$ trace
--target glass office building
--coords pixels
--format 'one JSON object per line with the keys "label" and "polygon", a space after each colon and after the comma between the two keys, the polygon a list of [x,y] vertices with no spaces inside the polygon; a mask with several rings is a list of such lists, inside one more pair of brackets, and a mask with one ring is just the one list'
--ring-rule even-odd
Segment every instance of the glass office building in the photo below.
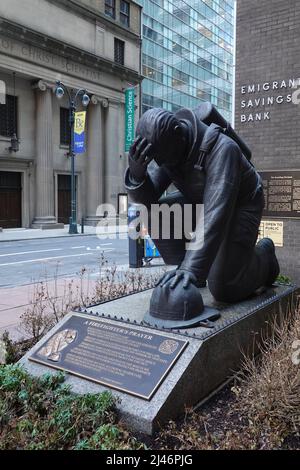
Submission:
{"label": "glass office building", "polygon": [[201,101],[209,101],[216,105],[225,118],[231,121],[232,113],[234,26],[234,0],[140,0],[136,2],[143,6],[143,48],[142,59],[144,80],[142,87],[142,108],[143,112],[152,107],[162,107],[169,110],[174,111],[181,107],[195,108]]}

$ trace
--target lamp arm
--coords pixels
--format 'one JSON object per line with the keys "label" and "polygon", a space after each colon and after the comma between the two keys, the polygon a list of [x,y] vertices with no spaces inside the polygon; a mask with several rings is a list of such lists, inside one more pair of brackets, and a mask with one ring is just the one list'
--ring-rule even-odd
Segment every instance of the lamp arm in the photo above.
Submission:
{"label": "lamp arm", "polygon": [[75,98],[74,96],[74,100],[75,104],[77,100],[80,95],[82,95],[86,94],[86,90],[84,89],[79,89],[76,93]]}

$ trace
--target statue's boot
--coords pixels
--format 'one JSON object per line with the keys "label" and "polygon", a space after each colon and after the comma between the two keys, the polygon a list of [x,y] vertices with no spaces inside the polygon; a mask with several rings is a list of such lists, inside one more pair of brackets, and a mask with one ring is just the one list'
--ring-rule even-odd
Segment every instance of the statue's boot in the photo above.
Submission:
{"label": "statue's boot", "polygon": [[264,254],[268,259],[269,266],[269,270],[267,278],[265,284],[266,287],[271,287],[277,278],[280,273],[280,269],[278,261],[276,255],[275,250],[275,246],[273,242],[270,238],[264,238],[257,243],[256,248]]}

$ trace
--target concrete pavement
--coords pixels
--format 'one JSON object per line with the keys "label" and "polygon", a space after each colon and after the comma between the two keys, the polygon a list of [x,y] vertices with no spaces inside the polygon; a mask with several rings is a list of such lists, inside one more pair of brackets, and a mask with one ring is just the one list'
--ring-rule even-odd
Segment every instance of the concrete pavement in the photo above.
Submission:
{"label": "concrete pavement", "polygon": [[87,237],[85,236],[51,238],[43,239],[31,239],[4,243],[0,243],[0,287],[13,287],[40,281],[42,279],[51,279],[57,277],[76,277],[83,266],[92,273],[99,273],[99,265],[103,255],[110,265],[115,264],[128,264],[128,244],[127,237],[124,239],[120,238],[114,239],[107,238],[100,240],[95,235]]}
{"label": "concrete pavement", "polygon": [[[5,331],[9,332],[11,338],[15,339],[20,339],[27,336],[26,332],[20,327],[21,316],[29,309],[33,309],[33,303],[37,296],[35,295],[37,288],[37,284],[31,284],[17,287],[3,288],[0,289],[0,339]],[[58,306],[65,303],[64,299],[67,295],[72,297],[74,303],[79,302],[79,293],[83,292],[85,296],[91,295],[96,282],[95,280],[84,280],[83,282],[78,278],[61,278],[54,280],[50,280],[44,285],[50,298],[55,301]],[[49,303],[46,298],[38,303],[44,310],[44,314],[51,311]]]}
{"label": "concrete pavement", "polygon": [[[0,339],[5,331],[9,332],[11,338],[18,340],[27,336],[23,329],[20,326],[21,317],[28,309],[32,310],[34,301],[39,297],[36,294],[39,283],[35,284],[4,288],[0,288]],[[42,306],[45,313],[52,312],[53,308],[47,298],[51,298],[52,302],[55,302],[58,307],[65,305],[67,301],[74,306],[78,306],[81,302],[81,294],[85,299],[93,297],[94,289],[100,277],[98,273],[94,273],[89,276],[82,279],[78,277],[60,278],[49,280],[43,283],[44,286],[47,291],[47,296],[37,303]],[[162,275],[165,269],[171,269],[170,267],[166,268],[157,260],[152,266],[142,268],[138,271],[145,275],[156,274]],[[128,271],[128,264],[118,266],[118,272],[124,271]],[[103,272],[101,277],[105,277],[105,272]]]}
{"label": "concrete pavement", "polygon": [[[104,238],[100,239],[91,232],[88,237],[84,235],[65,236],[38,238],[32,238],[30,231],[23,231],[27,237],[17,241],[6,241],[0,244],[0,338],[5,330],[9,331],[12,337],[16,339],[23,336],[18,327],[21,315],[29,308],[33,300],[36,287],[40,282],[44,282],[51,297],[58,301],[67,295],[68,290],[67,286],[71,283],[73,292],[79,292],[83,287],[87,296],[87,282],[89,290],[93,287],[101,275],[103,276],[105,269],[100,272],[99,262],[103,254],[107,262],[106,266],[118,265],[118,271],[128,270],[128,242],[126,234],[127,227],[124,227],[124,236],[116,239]],[[142,268],[145,273],[162,272],[162,261],[157,259],[152,268]],[[83,266],[87,271],[86,280],[82,281],[79,274]],[[42,230],[34,230],[34,235]],[[44,303],[47,309],[47,300]]]}
{"label": "concrete pavement", "polygon": [[[46,232],[51,237],[38,238],[37,235],[43,235],[40,230],[9,231],[5,232],[10,239],[12,234],[17,234],[18,240],[0,243],[0,336],[6,330],[10,332],[14,338],[22,336],[17,328],[22,314],[27,310],[34,299],[34,292],[38,284],[42,282],[46,285],[50,297],[58,299],[69,294],[68,285],[72,284],[72,291],[79,292],[88,283],[92,287],[99,277],[100,267],[99,263],[103,255],[107,261],[107,265],[120,264],[128,267],[128,242],[126,238],[113,240],[107,239],[101,240],[95,235],[95,231],[90,228],[88,237],[81,235],[70,236],[57,234],[55,230]],[[79,272],[84,267],[88,273],[88,280],[81,281]],[[19,240],[20,232],[23,239]]]}
{"label": "concrete pavement", "polygon": [[81,227],[82,226],[78,225],[78,235],[69,235],[69,226],[65,225],[64,229],[54,229],[48,230],[19,228],[15,229],[3,229],[0,233],[0,242],[15,241],[38,239],[56,238],[65,237],[75,237],[82,236],[95,235],[103,233],[127,233],[128,229],[126,219],[120,220],[118,225],[116,225],[115,220],[113,223],[108,221],[107,225],[99,228],[88,226],[84,226],[84,234],[81,234]]}

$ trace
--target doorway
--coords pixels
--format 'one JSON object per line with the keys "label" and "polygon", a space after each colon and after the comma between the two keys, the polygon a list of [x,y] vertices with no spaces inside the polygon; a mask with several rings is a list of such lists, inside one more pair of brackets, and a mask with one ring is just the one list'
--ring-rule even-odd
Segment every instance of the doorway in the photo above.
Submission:
{"label": "doorway", "polygon": [[[58,175],[58,223],[62,223],[66,225],[69,224],[69,220],[71,215],[71,175]],[[77,197],[77,175],[76,177],[76,181],[75,185],[76,189],[76,199]]]}
{"label": "doorway", "polygon": [[22,173],[16,172],[10,172],[0,171],[0,227],[5,228],[18,228],[22,227]]}

